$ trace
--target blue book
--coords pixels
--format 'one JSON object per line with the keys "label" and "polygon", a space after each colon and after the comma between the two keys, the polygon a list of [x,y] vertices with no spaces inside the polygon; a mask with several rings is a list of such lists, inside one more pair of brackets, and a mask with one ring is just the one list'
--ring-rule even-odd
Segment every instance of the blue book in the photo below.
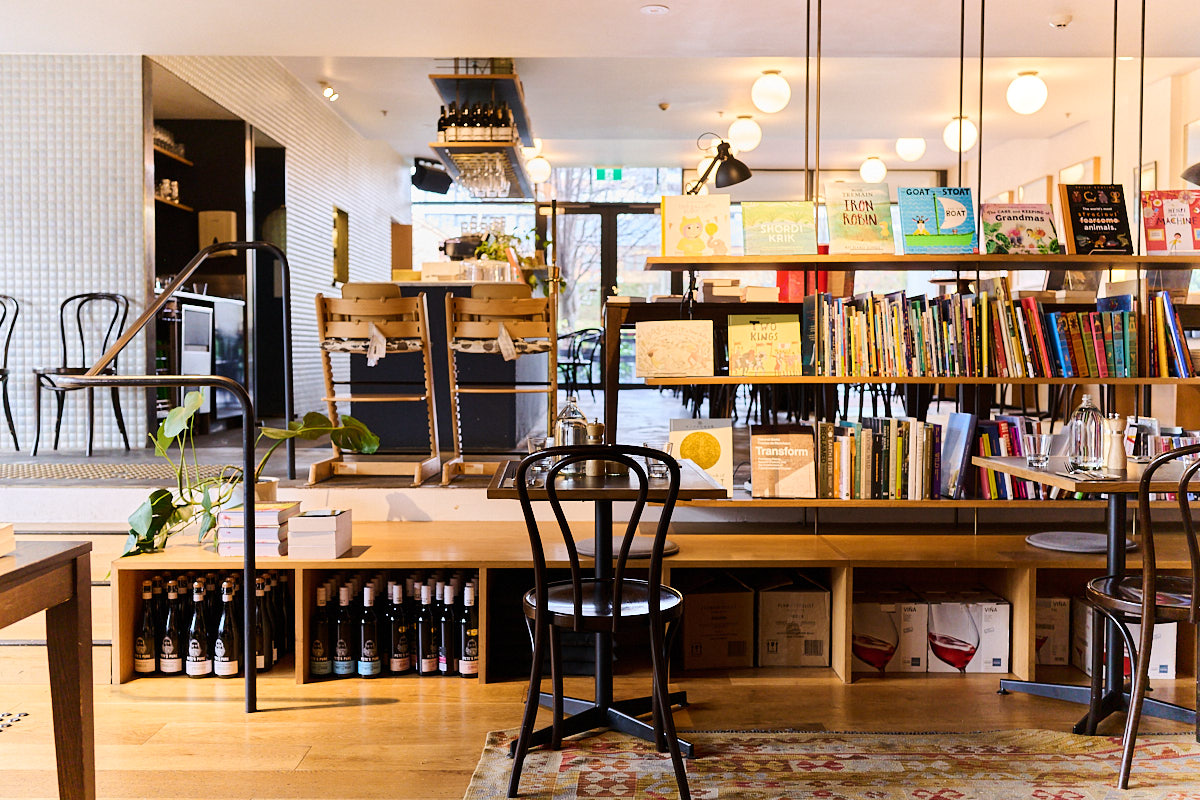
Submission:
{"label": "blue book", "polygon": [[1134,309],[1134,300],[1133,295],[1118,295],[1097,299],[1096,303],[1098,311],[1121,311],[1132,312]]}
{"label": "blue book", "polygon": [[905,253],[926,253],[969,254],[978,252],[978,239],[972,189],[960,187],[933,187],[927,188],[901,187],[897,190],[900,220]]}
{"label": "blue book", "polygon": [[1067,363],[1063,356],[1063,348],[1066,343],[1060,342],[1057,319],[1059,312],[1047,312],[1046,317],[1046,331],[1048,335],[1049,344],[1056,374],[1063,377],[1074,377],[1067,372]]}
{"label": "blue book", "polygon": [[1171,355],[1175,368],[1175,377],[1191,378],[1191,368],[1190,357],[1184,341],[1178,318],[1169,292],[1163,291],[1158,293],[1163,301],[1166,332]]}

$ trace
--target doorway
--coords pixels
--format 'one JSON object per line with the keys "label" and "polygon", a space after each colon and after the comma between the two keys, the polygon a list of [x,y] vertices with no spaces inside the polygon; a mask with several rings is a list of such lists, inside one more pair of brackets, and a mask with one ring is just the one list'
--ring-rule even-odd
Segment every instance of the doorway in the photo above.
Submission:
{"label": "doorway", "polygon": [[[282,265],[274,258],[265,253],[255,253],[247,283],[247,321],[254,346],[251,360],[252,388],[256,411],[260,417],[278,417],[284,414],[285,366],[279,350],[283,335],[283,296]],[[253,160],[253,215],[255,239],[273,243],[287,254],[285,189],[286,151],[282,145],[255,127],[252,131]]]}

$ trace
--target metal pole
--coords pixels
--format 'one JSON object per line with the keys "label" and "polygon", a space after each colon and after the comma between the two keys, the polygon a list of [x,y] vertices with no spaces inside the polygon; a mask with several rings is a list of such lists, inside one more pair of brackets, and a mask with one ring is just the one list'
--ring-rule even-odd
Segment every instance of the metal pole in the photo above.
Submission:
{"label": "metal pole", "polygon": [[958,123],[958,172],[957,185],[961,188],[963,181],[963,148],[962,144],[964,119],[963,114],[964,92],[965,31],[965,0],[960,1],[960,27],[959,100],[957,125]]}

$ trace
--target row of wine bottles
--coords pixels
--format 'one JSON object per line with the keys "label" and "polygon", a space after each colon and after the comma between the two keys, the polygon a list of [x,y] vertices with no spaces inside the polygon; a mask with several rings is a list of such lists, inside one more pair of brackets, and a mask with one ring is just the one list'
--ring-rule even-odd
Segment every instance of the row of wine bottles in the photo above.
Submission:
{"label": "row of wine bottles", "polygon": [[[163,573],[142,581],[142,611],[134,635],[134,672],[140,674],[186,675],[197,678],[210,676],[233,677],[240,675],[244,666],[240,629],[243,613],[243,597],[240,573],[228,573],[221,578],[218,592],[216,573],[171,575]],[[294,647],[292,617],[293,602],[288,571],[260,572],[255,581],[255,663],[257,671],[266,672]]]}
{"label": "row of wine bottles", "polygon": [[479,677],[479,617],[476,603],[477,577],[463,573],[424,575],[417,573],[385,580],[383,573],[338,573],[316,588],[316,607],[310,626],[309,668],[313,678],[376,678],[385,674],[402,675]]}
{"label": "row of wine bottles", "polygon": [[476,103],[472,105],[464,104],[460,110],[456,102],[451,102],[448,110],[442,105],[437,125],[437,142],[479,141],[484,142],[511,142],[519,138],[512,110],[504,103],[497,105]]}

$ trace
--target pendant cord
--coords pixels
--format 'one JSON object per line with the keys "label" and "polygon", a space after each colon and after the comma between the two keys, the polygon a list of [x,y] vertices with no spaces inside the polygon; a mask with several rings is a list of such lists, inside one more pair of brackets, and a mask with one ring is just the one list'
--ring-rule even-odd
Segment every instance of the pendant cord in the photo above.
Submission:
{"label": "pendant cord", "polygon": [[809,73],[811,46],[811,12],[812,0],[806,1],[805,52],[805,89],[804,134],[805,152],[804,156],[805,192],[805,200],[813,200],[812,181],[812,176],[809,169],[810,141],[809,117],[810,113],[810,80]]}
{"label": "pendant cord", "polygon": [[979,118],[977,124],[977,189],[980,201],[982,200],[982,159],[984,76],[985,12],[986,0],[980,0],[980,50],[979,57],[980,61],[979,76]]}
{"label": "pendant cord", "polygon": [[1117,123],[1118,49],[1118,16],[1119,0],[1113,0],[1113,39],[1112,62],[1112,90],[1111,123],[1110,184],[1115,182],[1116,135]]}
{"label": "pendant cord", "polygon": [[821,73],[822,51],[822,0],[817,0],[816,49],[815,113],[815,134],[814,173],[813,177],[815,194],[819,197],[820,193],[819,175],[820,171],[821,106]]}
{"label": "pendant cord", "polygon": [[1142,220],[1141,185],[1142,181],[1143,161],[1144,103],[1145,53],[1146,14],[1146,0],[1142,0],[1141,5],[1140,28],[1139,99],[1138,157],[1137,170],[1138,184],[1135,188],[1136,230],[1136,242],[1135,253],[1141,256]]}
{"label": "pendant cord", "polygon": [[960,47],[959,70],[959,98],[957,123],[958,127],[958,172],[957,185],[961,188],[963,180],[963,149],[962,145],[963,133],[964,66],[965,52],[965,6],[966,0],[960,0]]}

